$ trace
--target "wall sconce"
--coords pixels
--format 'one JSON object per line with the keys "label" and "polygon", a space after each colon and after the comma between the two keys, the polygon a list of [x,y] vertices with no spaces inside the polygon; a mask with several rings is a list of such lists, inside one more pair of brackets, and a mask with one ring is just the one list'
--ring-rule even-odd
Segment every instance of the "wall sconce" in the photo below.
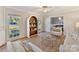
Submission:
{"label": "wall sconce", "polygon": [[79,22],[76,22],[75,26],[76,28],[76,32],[79,33]]}
{"label": "wall sconce", "polygon": [[79,28],[79,22],[76,23],[76,28]]}

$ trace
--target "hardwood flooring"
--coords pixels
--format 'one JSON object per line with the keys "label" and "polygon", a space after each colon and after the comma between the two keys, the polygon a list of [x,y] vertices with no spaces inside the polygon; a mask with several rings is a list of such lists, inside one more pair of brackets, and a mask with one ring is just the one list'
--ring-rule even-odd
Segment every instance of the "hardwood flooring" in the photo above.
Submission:
{"label": "hardwood flooring", "polygon": [[[45,52],[59,52],[59,49],[60,45],[64,43],[64,38],[65,38],[63,34],[61,36],[57,36],[51,35],[52,34],[45,32],[41,32],[43,33],[40,33],[31,37],[32,38],[24,38],[20,40],[19,41],[24,42],[22,41],[28,40],[37,46]],[[4,46],[0,48],[0,52],[6,52],[6,46]],[[17,41],[19,40],[15,40]]]}
{"label": "hardwood flooring", "polygon": [[59,50],[60,45],[64,43],[64,35],[62,33],[62,35],[58,37],[59,36],[50,35],[52,34],[44,32],[42,33],[41,33],[31,37],[32,38],[27,38],[24,40],[28,40],[40,48],[45,52],[58,52]]}

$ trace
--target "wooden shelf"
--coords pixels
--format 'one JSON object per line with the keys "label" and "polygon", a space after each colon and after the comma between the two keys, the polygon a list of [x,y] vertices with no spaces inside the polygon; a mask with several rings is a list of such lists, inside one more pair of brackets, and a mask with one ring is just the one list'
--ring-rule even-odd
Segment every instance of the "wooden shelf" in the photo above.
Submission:
{"label": "wooden shelf", "polygon": [[36,34],[37,34],[37,21],[36,17],[32,16],[30,19],[30,28],[29,26],[30,30],[30,36]]}

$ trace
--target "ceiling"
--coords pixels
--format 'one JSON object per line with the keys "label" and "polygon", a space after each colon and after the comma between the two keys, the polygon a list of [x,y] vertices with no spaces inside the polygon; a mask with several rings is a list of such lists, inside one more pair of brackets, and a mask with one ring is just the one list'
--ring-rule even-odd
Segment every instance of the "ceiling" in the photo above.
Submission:
{"label": "ceiling", "polygon": [[[79,11],[79,7],[77,6],[47,6],[48,10],[47,14],[48,13],[57,13],[61,12],[59,13],[64,12],[69,12],[67,11],[77,10],[78,9]],[[44,13],[42,10],[42,6],[10,6],[8,7],[14,8],[25,11],[33,12],[40,13]],[[46,13],[45,12],[45,14],[46,14]]]}

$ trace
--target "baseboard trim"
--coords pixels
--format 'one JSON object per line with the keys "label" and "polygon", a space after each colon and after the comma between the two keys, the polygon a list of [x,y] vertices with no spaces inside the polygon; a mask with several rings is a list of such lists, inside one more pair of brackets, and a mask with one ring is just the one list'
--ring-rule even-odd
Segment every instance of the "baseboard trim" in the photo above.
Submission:
{"label": "baseboard trim", "polygon": [[23,39],[28,37],[26,36],[22,37],[18,39]]}
{"label": "baseboard trim", "polygon": [[21,40],[27,38],[27,36],[26,36],[19,38],[15,40],[10,41],[12,42],[17,41],[17,40]]}

